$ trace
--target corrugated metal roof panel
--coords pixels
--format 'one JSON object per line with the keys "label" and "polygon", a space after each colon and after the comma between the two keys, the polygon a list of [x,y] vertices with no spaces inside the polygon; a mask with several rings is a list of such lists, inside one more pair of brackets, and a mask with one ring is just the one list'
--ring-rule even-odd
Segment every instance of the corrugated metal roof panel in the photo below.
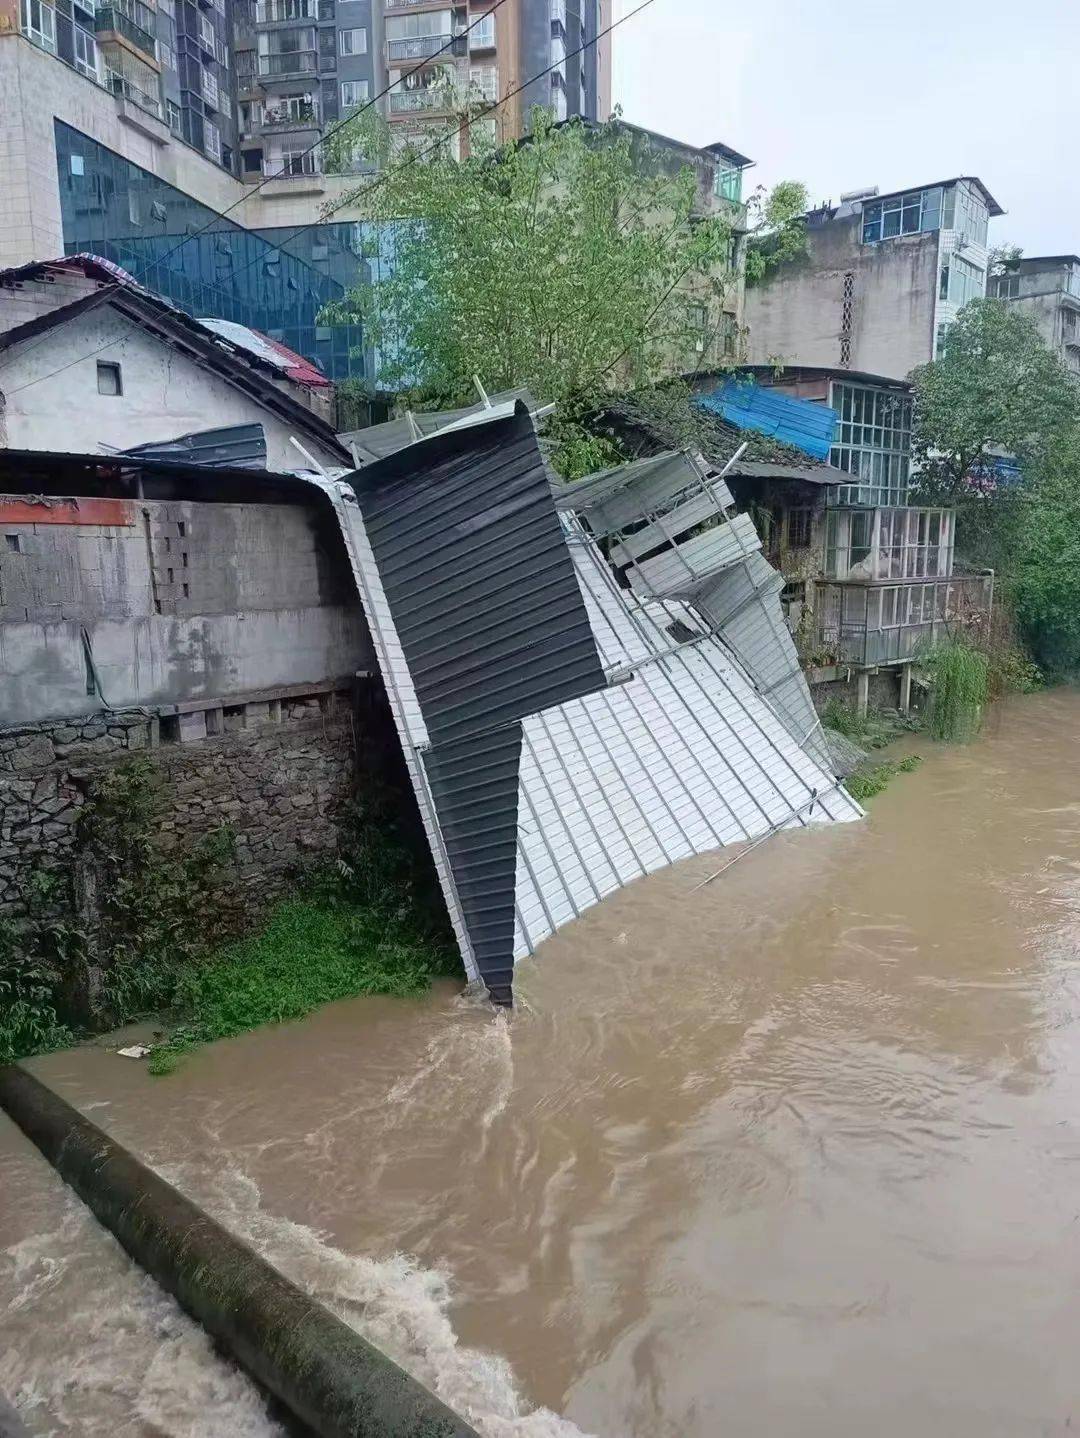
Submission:
{"label": "corrugated metal roof panel", "polygon": [[603,686],[605,681],[550,493],[531,420],[524,413],[474,429],[446,432],[363,470],[355,485],[367,532],[433,744],[519,719],[528,713]]}
{"label": "corrugated metal roof panel", "polygon": [[[521,415],[423,442],[352,477],[356,487],[318,480],[335,502],[373,632],[410,773],[468,973],[483,977],[496,1001],[509,1001],[513,963],[562,925],[628,882],[684,857],[795,825],[856,818],[861,812],[804,742],[797,700],[802,679],[780,615],[776,576],[761,557],[750,520],[719,511],[715,527],[659,557],[666,561],[706,539],[714,573],[698,576],[687,600],[645,598],[622,587],[597,542],[574,515],[556,516],[528,419]],[[663,475],[668,504],[683,503],[688,473],[704,499],[696,463],[669,461],[641,477],[645,492]],[[696,602],[701,588],[713,595],[712,615]],[[762,691],[754,673],[773,684],[775,698]]]}
{"label": "corrugated metal roof panel", "polygon": [[717,414],[728,423],[738,428],[762,432],[822,460],[827,460],[834,438],[838,417],[830,407],[790,397],[756,384],[730,379],[711,394],[699,397],[695,402],[702,408]]}
{"label": "corrugated metal roof panel", "polygon": [[249,468],[266,470],[267,449],[264,429],[260,422],[194,432],[168,441],[149,442],[122,452],[128,456],[161,459],[213,468]]}

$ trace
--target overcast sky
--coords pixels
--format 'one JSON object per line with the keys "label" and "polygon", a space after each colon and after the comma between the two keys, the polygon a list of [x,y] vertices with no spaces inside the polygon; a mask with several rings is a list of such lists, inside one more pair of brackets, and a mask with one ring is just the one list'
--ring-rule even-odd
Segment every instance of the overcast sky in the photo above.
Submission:
{"label": "overcast sky", "polygon": [[[991,224],[991,243],[1018,243],[1030,255],[1080,252],[1080,131],[1076,99],[1080,86],[1080,0],[838,0],[658,0],[613,33],[614,97],[628,120],[696,145],[722,141],[758,162],[747,176],[748,187],[787,178],[805,181],[812,203],[838,199],[840,192],[877,184],[883,193],[965,174],[977,174],[1007,213]],[[616,18],[634,10],[641,0],[615,0]]]}

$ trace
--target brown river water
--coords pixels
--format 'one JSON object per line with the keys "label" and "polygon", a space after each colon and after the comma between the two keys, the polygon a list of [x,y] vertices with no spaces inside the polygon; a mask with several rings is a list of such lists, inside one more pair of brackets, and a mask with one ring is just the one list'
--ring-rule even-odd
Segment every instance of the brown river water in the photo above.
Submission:
{"label": "brown river water", "polygon": [[[488,1438],[750,1438],[913,1438],[1012,1438],[1080,1432],[1080,692],[1054,691],[995,710],[980,741],[951,749],[917,741],[926,762],[875,800],[867,823],[779,836],[700,890],[717,858],[692,861],[626,890],[559,935],[518,972],[519,1007],[510,1019],[459,999],[450,985],[419,1001],[357,1001],[206,1049],[166,1080],[96,1047],[34,1061],[50,1082],[469,1416]],[[0,1130],[5,1199],[0,1228],[0,1390],[16,1400],[35,1435],[267,1435],[279,1432],[252,1389],[95,1226],[17,1134]]]}

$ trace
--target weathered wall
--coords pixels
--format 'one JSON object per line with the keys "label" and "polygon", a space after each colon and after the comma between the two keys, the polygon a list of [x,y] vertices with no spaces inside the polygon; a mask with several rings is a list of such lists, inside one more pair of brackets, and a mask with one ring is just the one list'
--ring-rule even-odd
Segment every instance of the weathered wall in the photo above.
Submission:
{"label": "weathered wall", "polygon": [[749,332],[749,357],[751,363],[769,363],[778,358],[792,364],[834,367],[843,364],[841,345],[845,326],[845,277],[851,275],[850,369],[904,380],[914,366],[931,360],[933,353],[938,276],[938,233],[922,233],[867,245],[861,243],[861,214],[811,227],[808,231],[808,255],[773,272],[766,282],[746,290],[745,317]]}
{"label": "weathered wall", "polygon": [[26,912],[29,881],[37,871],[69,871],[75,858],[79,815],[95,780],[103,770],[140,754],[149,757],[168,781],[169,802],[159,834],[164,848],[188,844],[226,824],[235,836],[239,881],[252,898],[270,898],[283,891],[299,867],[336,847],[343,807],[355,782],[354,726],[366,722],[355,715],[348,693],[327,691],[225,709],[220,733],[206,737],[204,713],[163,720],[132,712],[92,714],[70,721],[0,728],[0,915],[18,916]]}
{"label": "weathered wall", "polygon": [[[4,442],[8,447],[94,454],[107,447],[122,449],[209,428],[255,422],[263,424],[267,443],[267,468],[278,471],[294,469],[305,462],[290,441],[292,433],[324,464],[338,466],[340,458],[304,433],[296,430],[257,402],[111,309],[98,309],[73,319],[58,330],[34,337],[0,356],[0,391],[7,397],[3,409]],[[123,392],[120,396],[98,393],[98,363],[119,363]]]}
{"label": "weathered wall", "polygon": [[265,690],[342,681],[373,666],[370,643],[331,516],[304,506],[141,501],[49,501],[47,505],[0,497],[0,725],[86,713],[97,708],[170,705],[251,697]]}

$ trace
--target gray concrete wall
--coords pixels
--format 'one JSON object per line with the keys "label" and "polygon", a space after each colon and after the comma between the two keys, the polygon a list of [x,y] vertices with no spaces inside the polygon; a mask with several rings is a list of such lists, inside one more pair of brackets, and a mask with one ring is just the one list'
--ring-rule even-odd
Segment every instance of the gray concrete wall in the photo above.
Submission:
{"label": "gray concrete wall", "polygon": [[[241,696],[284,686],[311,685],[344,678],[374,665],[369,638],[348,578],[339,538],[320,510],[298,506],[138,502],[117,502],[116,524],[28,523],[24,504],[0,501],[0,725],[89,713],[103,707],[154,706]],[[51,513],[78,513],[65,501],[52,501]],[[88,662],[84,629],[97,678]]]}
{"label": "gray concrete wall", "polygon": [[745,321],[749,329],[749,358],[751,363],[769,363],[778,358],[790,364],[835,367],[843,363],[845,276],[852,275],[851,320],[851,352],[846,368],[903,380],[915,366],[933,358],[939,235],[935,232],[904,236],[874,245],[862,245],[860,214],[809,229],[808,255],[773,272],[766,282],[745,291]]}

